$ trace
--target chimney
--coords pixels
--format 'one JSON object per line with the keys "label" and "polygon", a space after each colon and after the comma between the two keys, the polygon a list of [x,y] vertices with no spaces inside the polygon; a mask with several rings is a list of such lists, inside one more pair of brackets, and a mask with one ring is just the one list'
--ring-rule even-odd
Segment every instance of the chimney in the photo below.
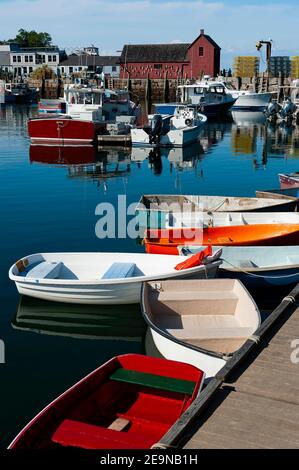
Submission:
{"label": "chimney", "polygon": [[200,35],[204,35],[205,34],[205,30],[204,29],[200,29]]}

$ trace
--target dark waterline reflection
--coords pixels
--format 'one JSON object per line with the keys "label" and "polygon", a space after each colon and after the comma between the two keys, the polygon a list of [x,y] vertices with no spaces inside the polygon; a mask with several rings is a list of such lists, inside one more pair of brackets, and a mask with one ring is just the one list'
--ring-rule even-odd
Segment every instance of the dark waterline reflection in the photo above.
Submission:
{"label": "dark waterline reflection", "polygon": [[45,305],[27,298],[20,299],[13,283],[9,281],[7,274],[9,266],[17,259],[27,254],[46,251],[143,251],[144,247],[129,239],[97,239],[95,233],[96,216],[95,209],[100,202],[110,202],[116,206],[118,194],[126,194],[128,204],[137,202],[142,194],[168,193],[254,196],[255,190],[279,188],[277,173],[299,171],[299,129],[265,127],[263,115],[234,113],[232,122],[211,122],[204,128],[199,143],[184,149],[165,149],[161,150],[81,147],[77,148],[30,146],[27,131],[27,118],[36,115],[38,109],[28,106],[0,107],[0,136],[1,256],[0,271],[1,293],[0,337],[5,341],[6,365],[0,364],[2,405],[0,423],[1,447],[5,447],[13,437],[33,415],[56,396],[84,375],[114,355],[129,352],[143,352],[142,332],[144,325],[135,308],[120,306],[108,311],[97,307]]}

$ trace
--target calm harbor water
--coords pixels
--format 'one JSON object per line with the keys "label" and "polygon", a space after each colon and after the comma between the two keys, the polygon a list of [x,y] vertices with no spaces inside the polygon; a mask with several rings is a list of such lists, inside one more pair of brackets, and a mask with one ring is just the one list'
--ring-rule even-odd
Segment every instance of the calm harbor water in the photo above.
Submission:
{"label": "calm harbor water", "polygon": [[298,171],[299,151],[299,129],[273,129],[264,125],[262,115],[255,113],[235,113],[231,122],[214,122],[206,125],[199,143],[185,149],[162,150],[158,155],[143,149],[121,150],[116,148],[96,151],[92,148],[54,148],[31,146],[27,134],[27,118],[37,114],[36,107],[7,106],[0,108],[0,197],[1,236],[0,289],[1,294],[0,337],[5,343],[6,364],[0,364],[1,401],[0,422],[0,447],[5,447],[19,430],[46,404],[84,375],[114,355],[129,352],[143,352],[144,325],[137,308],[122,306],[111,309],[71,306],[43,303],[20,297],[7,275],[8,269],[15,260],[27,254],[42,251],[143,251],[143,247],[130,239],[98,239],[95,234],[96,215],[95,208],[100,202],[110,202],[116,205],[118,194],[126,194],[128,203],[137,202],[142,194],[161,193],[208,194],[254,196],[255,190],[278,188],[278,172]]}

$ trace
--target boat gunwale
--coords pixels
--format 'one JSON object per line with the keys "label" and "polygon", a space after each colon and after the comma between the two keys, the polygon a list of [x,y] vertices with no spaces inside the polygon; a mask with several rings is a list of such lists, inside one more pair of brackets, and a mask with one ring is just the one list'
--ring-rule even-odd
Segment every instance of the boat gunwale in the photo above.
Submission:
{"label": "boat gunwale", "polygon": [[[217,259],[217,260],[204,264],[182,270],[175,270],[173,266],[173,272],[169,271],[159,275],[158,273],[152,275],[131,277],[104,279],[93,280],[67,279],[60,278],[54,279],[40,278],[36,277],[28,278],[16,275],[12,271],[16,266],[16,262],[11,266],[8,274],[10,279],[16,283],[28,285],[29,284],[37,286],[54,285],[58,285],[78,286],[82,285],[87,286],[93,286],[127,284],[141,283],[143,282],[174,278],[196,273],[204,270],[207,273],[209,267],[219,268],[222,262]],[[27,259],[29,256],[40,255],[41,253],[34,253],[19,259],[17,262]],[[148,257],[148,254],[136,253],[137,254],[141,254]],[[93,252],[89,252],[89,254],[93,254]],[[169,257],[169,255],[161,255],[165,256]],[[173,255],[177,257],[181,255]],[[64,253],[67,254],[74,254],[72,253]],[[57,253],[58,255],[63,253]],[[118,254],[117,252],[112,254]],[[43,253],[45,255],[48,253]],[[177,259],[178,262],[181,261]]]}

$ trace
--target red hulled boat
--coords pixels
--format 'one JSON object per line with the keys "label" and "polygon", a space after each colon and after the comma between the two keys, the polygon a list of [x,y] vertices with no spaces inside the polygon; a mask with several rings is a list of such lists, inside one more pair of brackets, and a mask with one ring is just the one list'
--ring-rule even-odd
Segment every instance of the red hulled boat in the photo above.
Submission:
{"label": "red hulled boat", "polygon": [[183,363],[133,354],[129,354],[113,358],[83,379],[51,403],[32,420],[19,434],[10,445],[8,449],[19,449],[58,448],[65,447],[87,449],[142,449],[149,448],[159,441],[197,396],[201,389],[205,374],[196,367]]}

